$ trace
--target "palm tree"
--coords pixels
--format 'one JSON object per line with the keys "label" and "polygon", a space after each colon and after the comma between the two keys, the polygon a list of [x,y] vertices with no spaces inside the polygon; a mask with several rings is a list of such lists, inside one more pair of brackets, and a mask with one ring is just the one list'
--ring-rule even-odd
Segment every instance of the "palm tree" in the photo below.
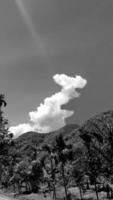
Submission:
{"label": "palm tree", "polygon": [[55,188],[56,180],[56,153],[55,155],[54,150],[52,146],[50,145],[45,145],[42,147],[42,151],[43,150],[48,153],[45,155],[44,156],[42,159],[43,165],[47,173],[49,174],[48,170],[46,168],[46,159],[50,161],[50,179],[52,183],[53,191],[53,199],[57,200],[56,199],[56,186]]}
{"label": "palm tree", "polygon": [[0,109],[2,106],[6,107],[7,103],[6,102],[4,99],[5,99],[4,94],[0,94]]}
{"label": "palm tree", "polygon": [[[92,132],[93,136],[91,136],[91,134],[90,129],[87,129],[90,127],[91,128],[93,127],[93,124],[91,123],[89,123],[89,127],[88,126],[86,130],[84,127],[80,129],[80,133],[81,133],[80,137],[83,139],[85,146],[87,150],[87,154],[86,159],[87,171],[88,169],[87,174],[89,175],[90,181],[95,187],[95,191],[97,200],[99,200],[98,190],[97,185],[97,179],[100,173],[101,173],[102,167],[101,155],[96,153],[94,146],[96,144],[97,144],[94,140],[95,137],[95,140],[96,138],[99,144],[102,143],[101,136],[100,138],[96,132]],[[95,128],[95,123],[94,126]],[[93,137],[94,135],[94,138]]]}
{"label": "palm tree", "polygon": [[75,179],[76,182],[79,188],[80,194],[80,199],[83,200],[82,190],[82,186],[83,174],[84,176],[83,171],[82,172],[80,168],[80,170],[75,167],[74,166],[72,174],[74,179]]}
{"label": "palm tree", "polygon": [[4,120],[3,115],[2,106],[6,107],[7,104],[5,100],[4,94],[0,94],[0,129],[4,129],[4,126],[8,123],[7,120]]}
{"label": "palm tree", "polygon": [[65,196],[66,200],[68,200],[68,194],[67,187],[67,183],[65,171],[65,166],[67,161],[71,161],[73,160],[73,156],[72,145],[67,145],[64,140],[62,134],[61,134],[57,137],[56,138],[56,147],[55,145],[57,154],[58,157],[58,160],[61,164],[61,169],[60,167],[63,183],[65,192]]}

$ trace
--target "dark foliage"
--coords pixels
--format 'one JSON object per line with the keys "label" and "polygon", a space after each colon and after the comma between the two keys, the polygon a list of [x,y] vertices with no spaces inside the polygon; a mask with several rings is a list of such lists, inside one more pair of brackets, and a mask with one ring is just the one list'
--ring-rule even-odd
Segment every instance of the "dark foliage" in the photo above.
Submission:
{"label": "dark foliage", "polygon": [[13,141],[13,135],[8,133],[8,122],[3,116],[2,106],[6,106],[3,94],[0,97],[0,167],[0,180],[1,184],[5,187],[14,187],[14,191],[21,193],[39,192],[39,191],[42,186],[46,187],[47,191],[53,194],[53,199],[57,200],[57,187],[64,187],[65,195],[65,199],[68,200],[69,198],[68,187],[73,185],[77,186],[80,190],[80,196],[83,200],[84,191],[90,189],[90,186],[94,188],[97,199],[99,199],[99,193],[104,187],[104,192],[105,190],[109,199],[112,195],[113,191],[112,187],[113,181],[113,111],[105,112],[94,117],[85,122],[80,128],[78,125],[68,125],[57,131],[50,133],[46,134],[42,134],[34,132],[25,133],[18,138]]}

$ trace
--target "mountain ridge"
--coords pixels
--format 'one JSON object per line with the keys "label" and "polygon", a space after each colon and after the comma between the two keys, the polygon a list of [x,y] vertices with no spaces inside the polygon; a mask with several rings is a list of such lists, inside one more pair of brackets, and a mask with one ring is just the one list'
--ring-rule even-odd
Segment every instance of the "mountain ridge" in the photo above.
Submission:
{"label": "mountain ridge", "polygon": [[[108,129],[107,127],[107,123],[113,127],[113,112],[112,110],[108,110],[110,111],[103,112],[96,115],[87,120],[82,126],[80,126],[76,124],[69,124],[60,129],[56,131],[44,134],[43,133],[31,132],[24,133],[24,134],[15,139],[17,149],[20,149],[22,153],[22,155],[26,156],[27,154],[28,158],[33,151],[34,151],[33,148],[35,149],[35,148],[37,149],[44,145],[45,144],[53,144],[55,141],[56,137],[60,134],[62,134],[66,142],[69,143],[73,144],[75,148],[80,147],[80,148],[84,148],[84,143],[80,136],[81,132],[80,131],[81,128],[86,129],[91,132],[90,133],[91,137],[93,137],[93,134],[94,130],[96,130],[98,135],[102,135],[103,138],[106,138]],[[95,128],[94,124],[95,124],[99,127],[98,132],[96,127],[96,129]]]}
{"label": "mountain ridge", "polygon": [[21,135],[17,138],[15,139],[16,147],[17,149],[21,149],[22,154],[24,157],[27,156],[29,157],[32,152],[33,150],[34,152],[33,147],[34,149],[37,148],[37,149],[39,148],[45,144],[53,144],[55,140],[56,137],[60,134],[62,134],[65,140],[68,141],[72,139],[72,135],[75,134],[76,131],[79,127],[79,125],[75,124],[69,124],[56,131],[48,133],[44,134],[46,133],[31,132],[27,132]]}

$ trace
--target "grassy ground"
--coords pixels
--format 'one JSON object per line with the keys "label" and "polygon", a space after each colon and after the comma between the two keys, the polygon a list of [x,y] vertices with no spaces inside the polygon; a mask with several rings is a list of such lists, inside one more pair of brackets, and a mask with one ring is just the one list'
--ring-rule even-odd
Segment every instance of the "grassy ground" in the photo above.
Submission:
{"label": "grassy ground", "polygon": [[[45,196],[43,193],[35,194],[31,193],[33,194],[27,195],[20,195],[15,197],[15,200],[17,199],[20,200],[51,200],[53,199],[52,197],[52,193],[51,195],[47,193]],[[72,200],[80,200],[80,196],[79,189],[76,187],[72,187],[68,189],[68,192],[71,193],[72,196]],[[96,195],[94,191],[93,190],[90,190],[86,191],[83,195],[83,200],[96,200]],[[57,200],[64,200],[64,193],[63,189],[59,188],[61,189],[57,189]],[[8,197],[12,197],[13,200],[14,194],[14,193],[4,191],[0,190],[0,194],[3,194]],[[104,192],[100,192],[99,195],[99,200],[109,200],[106,197],[106,193]]]}
{"label": "grassy ground", "polygon": [[[28,195],[22,195],[18,197],[19,199],[20,200],[52,200],[52,194],[51,197],[48,193],[44,198],[44,195],[42,194],[32,194]],[[74,188],[69,188],[69,192],[70,192],[72,196],[72,200],[80,200],[80,198],[79,189],[77,188],[72,187]],[[83,199],[86,200],[96,200],[96,195],[94,191],[91,190],[87,191],[85,194],[84,192]],[[57,192],[57,198],[58,196],[57,200],[64,200],[63,195],[64,197],[64,191],[62,190],[58,191]],[[99,195],[99,199],[102,200],[109,200],[106,197],[106,193],[104,192],[100,192]]]}
{"label": "grassy ground", "polygon": [[31,194],[29,195],[21,195],[19,198],[19,200],[51,200],[53,199],[49,196],[44,197],[42,194]]}
{"label": "grassy ground", "polygon": [[[96,200],[97,199],[96,196],[95,192],[93,190],[90,190],[86,191],[83,195],[83,199],[86,200]],[[72,194],[77,198],[75,199],[80,199],[80,195],[79,190],[78,188],[70,188],[69,190],[71,193]],[[106,197],[106,193],[104,192],[99,192],[98,195],[99,195],[99,199],[102,200],[108,200]]]}

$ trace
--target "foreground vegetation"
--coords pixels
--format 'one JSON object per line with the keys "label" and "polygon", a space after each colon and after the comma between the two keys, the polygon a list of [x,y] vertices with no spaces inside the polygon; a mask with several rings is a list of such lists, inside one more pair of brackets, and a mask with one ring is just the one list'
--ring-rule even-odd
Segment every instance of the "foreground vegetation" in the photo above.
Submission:
{"label": "foreground vegetation", "polygon": [[73,125],[67,126],[56,132],[44,135],[36,133],[26,133],[17,139],[13,139],[13,134],[9,134],[8,129],[8,121],[4,118],[2,108],[7,105],[4,98],[4,95],[0,95],[0,184],[1,188],[8,190],[13,191],[15,195],[20,194],[30,194],[27,196],[20,196],[21,199],[45,199],[61,199],[65,198],[65,200],[76,199],[108,199],[113,198],[113,112],[111,111],[102,114],[90,119],[82,126]]}

